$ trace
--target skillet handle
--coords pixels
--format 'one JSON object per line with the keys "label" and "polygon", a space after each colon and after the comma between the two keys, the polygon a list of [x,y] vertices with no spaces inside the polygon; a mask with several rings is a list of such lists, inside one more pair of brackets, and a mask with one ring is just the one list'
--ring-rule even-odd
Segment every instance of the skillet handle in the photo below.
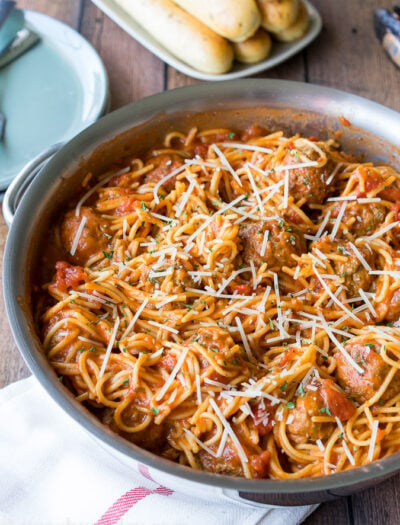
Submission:
{"label": "skillet handle", "polygon": [[10,185],[5,193],[2,206],[2,210],[3,216],[8,227],[10,228],[17,208],[23,196],[31,183],[36,176],[47,163],[50,159],[61,147],[63,143],[57,143],[38,155],[24,166],[24,167],[18,174]]}
{"label": "skillet handle", "polygon": [[269,508],[273,509],[274,508],[280,508],[275,505],[268,504],[264,503],[244,497],[240,491],[232,489],[221,489],[223,495],[227,498],[234,502],[244,504],[253,507],[263,508],[264,509]]}
{"label": "skillet handle", "polygon": [[[251,493],[230,489],[222,488],[221,493],[232,502],[243,504],[253,508],[261,508],[267,513],[271,512],[271,524],[273,512],[290,512],[290,509],[294,510],[300,519],[297,523],[301,522],[319,506],[320,502],[330,499],[336,499],[336,496],[327,497],[328,493],[322,492],[315,499],[318,503],[312,503],[309,496],[305,495],[292,495],[289,500],[285,494],[270,494],[267,496],[262,493]],[[293,521],[293,515],[290,521]]]}

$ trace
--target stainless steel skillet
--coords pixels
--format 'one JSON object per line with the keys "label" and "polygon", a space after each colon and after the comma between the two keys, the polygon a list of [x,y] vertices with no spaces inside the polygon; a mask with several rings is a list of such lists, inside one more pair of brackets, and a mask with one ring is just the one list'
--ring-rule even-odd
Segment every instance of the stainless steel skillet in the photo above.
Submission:
{"label": "stainless steel skillet", "polygon": [[[180,479],[223,488],[227,493],[260,502],[282,505],[297,505],[319,502],[355,492],[371,486],[400,471],[400,453],[367,466],[325,477],[294,480],[249,480],[201,472],[170,462],[133,445],[111,432],[83,407],[74,400],[72,394],[61,385],[42,352],[34,328],[30,297],[32,277],[37,269],[37,256],[46,240],[46,228],[74,194],[85,171],[90,170],[96,174],[104,170],[113,159],[128,153],[140,153],[157,143],[168,130],[175,129],[186,130],[194,125],[201,128],[218,127],[242,128],[252,124],[262,124],[271,129],[284,129],[286,133],[301,133],[326,137],[336,134],[345,150],[361,155],[370,160],[392,164],[400,170],[400,114],[366,99],[331,89],[302,83],[262,79],[249,79],[185,87],[152,96],[124,107],[104,117],[62,147],[36,176],[27,189],[26,179],[32,175],[29,169],[21,173],[6,196],[4,203],[4,213],[11,226],[5,252],[3,281],[7,313],[16,342],[29,367],[52,398],[85,429],[97,438],[96,446],[102,443],[130,464],[145,464]],[[15,212],[15,208],[23,189],[24,193]],[[37,173],[37,163],[32,164]]]}

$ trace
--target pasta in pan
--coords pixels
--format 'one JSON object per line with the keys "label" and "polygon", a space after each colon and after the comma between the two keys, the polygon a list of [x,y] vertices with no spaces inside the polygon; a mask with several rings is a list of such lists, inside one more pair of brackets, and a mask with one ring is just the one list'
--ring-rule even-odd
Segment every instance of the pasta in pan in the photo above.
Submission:
{"label": "pasta in pan", "polygon": [[135,444],[171,460],[198,469],[237,476],[288,479],[325,475],[365,464],[400,450],[400,220],[400,175],[392,167],[361,163],[341,150],[334,138],[326,141],[299,136],[285,137],[282,131],[270,133],[256,125],[244,131],[216,129],[168,133],[162,146],[142,158],[124,157],[94,182],[89,172],[83,181],[81,197],[49,231],[52,249],[42,255],[42,265],[55,264],[50,282],[43,285],[35,306],[40,315],[38,326],[46,356],[64,384],[109,427]]}

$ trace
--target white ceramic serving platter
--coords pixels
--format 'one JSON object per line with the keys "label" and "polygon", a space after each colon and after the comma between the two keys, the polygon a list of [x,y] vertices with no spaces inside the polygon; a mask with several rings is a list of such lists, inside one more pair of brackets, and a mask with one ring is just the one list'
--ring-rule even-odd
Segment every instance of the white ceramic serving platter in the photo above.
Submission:
{"label": "white ceramic serving platter", "polygon": [[68,140],[96,120],[107,111],[108,103],[108,79],[103,63],[94,48],[79,34],[68,26],[44,14],[29,10],[24,11],[26,24],[40,36],[40,42],[17,59],[0,70],[0,100],[1,110],[7,120],[3,139],[0,143],[0,190],[4,190],[26,163],[54,144]]}
{"label": "white ceramic serving platter", "polygon": [[247,65],[234,62],[233,68],[228,72],[224,74],[214,75],[203,73],[191,67],[177,58],[151,36],[125,12],[122,8],[118,6],[114,0],[92,0],[101,10],[136,40],[166,63],[185,74],[194,78],[202,80],[213,81],[235,79],[254,75],[260,72],[271,68],[286,60],[300,51],[314,40],[321,30],[322,26],[321,16],[312,4],[307,0],[303,0],[306,5],[310,18],[310,26],[308,31],[305,36],[298,40],[290,43],[281,43],[274,41],[271,55],[266,59],[255,64]]}

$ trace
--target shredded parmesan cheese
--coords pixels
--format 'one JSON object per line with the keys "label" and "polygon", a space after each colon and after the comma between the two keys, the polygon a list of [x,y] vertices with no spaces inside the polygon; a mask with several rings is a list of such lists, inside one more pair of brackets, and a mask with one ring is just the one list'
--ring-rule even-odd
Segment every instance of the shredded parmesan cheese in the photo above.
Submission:
{"label": "shredded parmesan cheese", "polygon": [[74,256],[82,233],[87,220],[86,216],[82,217],[81,221],[78,227],[74,238],[73,241],[70,252],[71,255]]}
{"label": "shredded parmesan cheese", "polygon": [[167,380],[157,395],[156,398],[157,401],[160,401],[167,391],[174,380],[177,374],[181,368],[185,359],[189,349],[187,348],[188,347],[184,348],[171,373]]}
{"label": "shredded parmesan cheese", "polygon": [[148,323],[161,329],[164,330],[168,331],[174,334],[178,334],[179,332],[179,331],[171,327],[164,324],[162,324],[152,320],[149,320]]}
{"label": "shredded parmesan cheese", "polygon": [[222,143],[222,146],[229,148],[233,148],[237,149],[253,151],[269,154],[272,153],[271,149],[258,146],[254,145],[237,143]]}
{"label": "shredded parmesan cheese", "polygon": [[360,320],[335,296],[327,285],[321,277],[314,264],[313,268],[315,274],[325,290],[331,298],[335,304],[336,304],[345,312],[351,317],[358,322],[360,322]]}
{"label": "shredded parmesan cheese", "polygon": [[203,449],[212,456],[216,458],[219,456],[211,449],[207,446],[200,440],[189,430],[188,429],[184,428],[184,430],[188,436],[189,436]]}
{"label": "shredded parmesan cheese", "polygon": [[226,170],[230,172],[233,177],[240,186],[242,186],[242,183],[240,179],[237,174],[228,161],[226,157],[222,152],[219,147],[215,144],[211,146],[220,159],[223,166],[224,166]]}
{"label": "shredded parmesan cheese", "polygon": [[[211,216],[187,239],[187,245],[196,239],[197,235],[207,228],[216,215],[221,215],[221,214],[235,206],[238,202],[242,201],[245,197],[245,195],[241,195],[219,210]],[[184,250],[187,252],[189,251],[188,246],[186,246]]]}
{"label": "shredded parmesan cheese", "polygon": [[359,291],[359,293],[363,300],[374,317],[377,317],[377,313],[372,304],[368,298],[364,290],[360,288]]}
{"label": "shredded parmesan cheese", "polygon": [[342,444],[342,446],[347,457],[352,466],[356,465],[355,464],[355,460],[348,447],[345,441],[343,439]]}
{"label": "shredded parmesan cheese", "polygon": [[338,214],[332,230],[331,236],[330,237],[333,241],[337,233],[347,205],[347,203],[345,200],[342,204]]}
{"label": "shredded parmesan cheese", "polygon": [[121,340],[125,339],[134,327],[142,312],[146,306],[148,302],[148,298],[145,298],[143,302],[138,309],[129,324],[125,331],[121,336]]}
{"label": "shredded parmesan cheese", "polygon": [[355,254],[357,258],[364,268],[369,272],[373,271],[372,270],[372,269],[356,246],[351,242],[349,242],[350,247],[351,247]]}
{"label": "shredded parmesan cheese", "polygon": [[106,351],[101,368],[99,374],[100,379],[102,377],[104,373],[114,344],[119,326],[120,322],[120,318],[118,317],[117,316],[114,325],[113,331],[106,349]]}
{"label": "shredded parmesan cheese", "polygon": [[[247,463],[248,459],[240,443],[240,442],[235,433],[226,419],[219,408],[213,398],[209,400],[211,406],[224,427],[235,446],[241,459],[242,463]],[[245,468],[245,465],[242,466]]]}
{"label": "shredded parmesan cheese", "polygon": [[390,224],[379,230],[370,236],[364,237],[364,239],[372,240],[381,236],[400,224],[400,221],[396,221],[396,222]]}
{"label": "shredded parmesan cheese", "polygon": [[250,361],[253,360],[253,357],[248,341],[244,330],[240,319],[238,316],[235,316],[235,321],[238,327],[246,353]]}
{"label": "shredded parmesan cheese", "polygon": [[370,442],[368,454],[368,457],[369,461],[373,461],[373,459],[375,447],[378,429],[379,427],[379,422],[378,420],[374,420],[372,427],[371,437]]}

